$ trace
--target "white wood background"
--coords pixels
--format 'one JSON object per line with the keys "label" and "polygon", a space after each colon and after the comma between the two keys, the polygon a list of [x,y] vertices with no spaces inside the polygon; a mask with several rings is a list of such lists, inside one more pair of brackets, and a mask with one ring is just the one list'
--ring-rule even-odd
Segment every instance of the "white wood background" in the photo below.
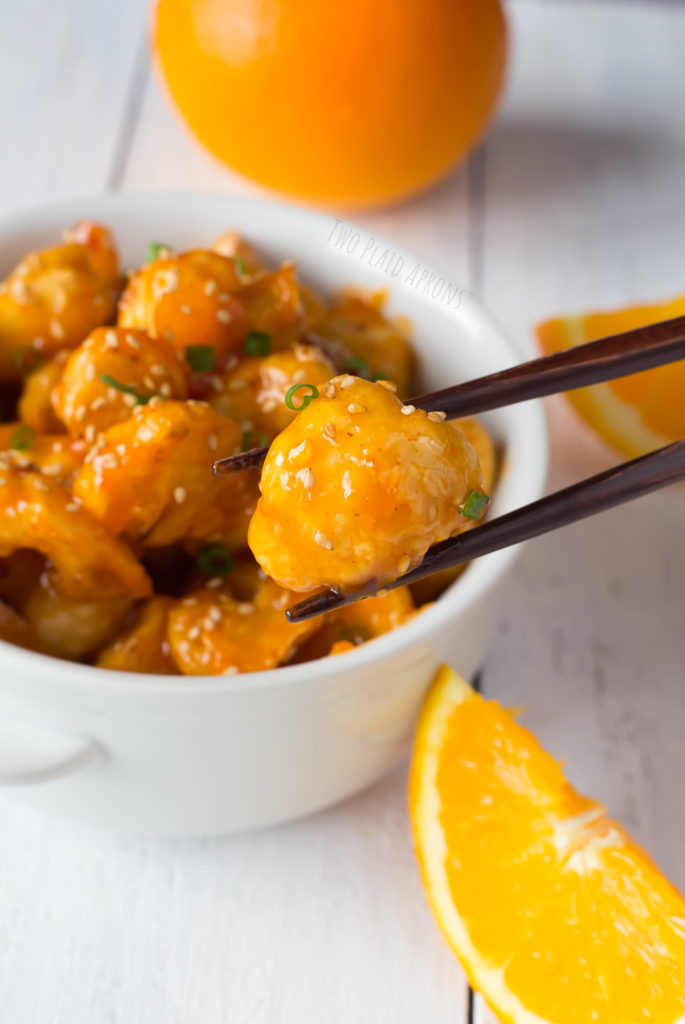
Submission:
{"label": "white wood background", "polygon": [[[456,1024],[487,1020],[429,917],[414,867],[404,802],[404,770],[360,797],[306,822],[239,838],[167,843],[119,839],[42,817],[6,800],[0,806],[0,1020],[9,1024],[424,1024]],[[584,0],[513,0],[514,49],[507,101],[487,142],[464,169],[431,193],[398,209],[356,218],[415,250],[476,290],[523,346],[531,346],[531,324],[556,311],[660,297],[685,288],[685,8],[672,4]],[[679,488],[530,544],[508,589],[507,609],[484,667],[485,692],[528,709],[526,720],[567,765],[574,782],[605,801],[681,886],[685,885],[683,609],[685,488]],[[167,107],[147,61],[145,1],[0,0],[0,214],[62,197],[109,188],[254,192],[196,148]],[[558,400],[551,403],[554,486],[600,471],[615,459]]]}

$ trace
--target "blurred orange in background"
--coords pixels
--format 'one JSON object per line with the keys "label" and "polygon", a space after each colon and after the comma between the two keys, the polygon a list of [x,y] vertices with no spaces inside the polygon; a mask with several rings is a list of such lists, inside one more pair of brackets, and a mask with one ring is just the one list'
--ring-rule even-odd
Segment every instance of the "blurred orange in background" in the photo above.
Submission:
{"label": "blurred orange in background", "polygon": [[504,78],[507,32],[500,0],[315,0],[158,0],[153,28],[153,43],[161,73],[186,123],[201,142],[226,164],[257,182],[297,198],[355,206],[368,206],[399,200],[435,182],[460,160],[480,137],[493,111]]}

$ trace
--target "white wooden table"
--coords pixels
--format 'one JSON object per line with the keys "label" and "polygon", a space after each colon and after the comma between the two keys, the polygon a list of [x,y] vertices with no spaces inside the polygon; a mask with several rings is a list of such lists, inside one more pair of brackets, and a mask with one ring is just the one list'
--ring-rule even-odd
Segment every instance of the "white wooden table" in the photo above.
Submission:
{"label": "white wooden table", "polygon": [[[12,1024],[445,1024],[486,1020],[424,905],[413,860],[404,800],[404,770],[360,797],[306,822],[241,838],[167,843],[118,839],[37,815],[5,800],[0,806],[0,1020]],[[552,312],[663,296],[685,289],[685,70],[685,8],[665,3],[514,0],[514,51],[507,102],[486,144],[459,173],[431,193],[400,208],[356,218],[437,263],[478,293],[524,347],[531,346],[531,324]],[[507,608],[483,670],[484,691],[528,710],[526,720],[567,766],[574,782],[605,801],[680,885],[685,885],[683,631],[685,489],[680,487],[529,545],[509,586]],[[148,65],[144,0],[95,3],[84,0],[0,0],[0,212],[108,188],[253,192],[194,146],[168,109]],[[558,400],[551,404],[554,486],[599,471],[615,459]]]}

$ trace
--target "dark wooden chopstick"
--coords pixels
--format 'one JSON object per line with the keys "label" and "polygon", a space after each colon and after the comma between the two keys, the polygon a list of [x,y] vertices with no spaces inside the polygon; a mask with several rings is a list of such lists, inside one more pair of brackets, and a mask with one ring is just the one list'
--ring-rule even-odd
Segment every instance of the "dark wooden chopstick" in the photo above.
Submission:
{"label": "dark wooden chopstick", "polygon": [[[524,401],[607,381],[685,358],[685,315],[610,336],[548,356],[533,360],[481,378],[412,399],[408,403],[427,411],[444,411],[449,418],[472,415]],[[268,445],[216,461],[213,466],[214,475],[221,475],[261,465],[268,450]]]}
{"label": "dark wooden chopstick", "polygon": [[286,613],[290,622],[297,622],[339,608],[377,593],[379,589],[388,590],[409,584],[440,571],[503,548],[520,543],[629,501],[685,478],[685,439],[578,483],[502,516],[430,548],[421,564],[413,570],[393,580],[380,584],[376,581],[359,591],[348,594],[332,590],[324,591],[293,606]]}

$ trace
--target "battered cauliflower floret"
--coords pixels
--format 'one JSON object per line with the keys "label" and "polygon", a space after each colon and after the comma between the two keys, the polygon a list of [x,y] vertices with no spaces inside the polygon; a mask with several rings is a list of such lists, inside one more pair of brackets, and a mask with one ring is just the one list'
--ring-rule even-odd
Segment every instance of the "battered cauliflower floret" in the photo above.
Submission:
{"label": "battered cauliflower floret", "polygon": [[155,259],[132,275],[119,304],[119,325],[123,327],[139,327],[153,337],[165,338],[184,354],[189,346],[209,346],[213,348],[217,367],[232,353],[240,351],[249,329],[248,314],[236,294],[241,282],[234,260],[210,251],[192,250]]}
{"label": "battered cauliflower floret", "polygon": [[264,571],[283,586],[300,592],[324,585],[353,591],[372,581],[381,583],[402,574],[420,563],[429,547],[463,530],[472,520],[473,508],[481,506],[483,486],[477,456],[464,437],[446,423],[443,414],[422,412],[409,405],[402,405],[387,382],[375,384],[346,374],[332,379],[272,444],[264,464],[260,485],[261,496],[249,530],[249,546]]}
{"label": "battered cauliflower floret", "polygon": [[316,619],[296,624],[288,623],[284,611],[297,601],[297,596],[281,588],[271,580],[262,580],[249,600],[243,601],[235,598],[229,589],[201,589],[179,602],[169,615],[168,636],[174,660],[183,673],[189,675],[230,675],[273,668],[289,658],[298,645],[317,628],[320,620]]}
{"label": "battered cauliflower floret", "polygon": [[111,328],[97,328],[77,349],[70,354],[59,383],[52,393],[53,406],[60,419],[74,437],[84,437],[92,443],[97,435],[114,424],[129,418],[136,404],[154,394],[167,398],[183,399],[187,396],[188,372],[183,358],[165,338],[151,338],[143,330]]}
{"label": "battered cauliflower floret", "polygon": [[[32,436],[32,428],[26,424],[16,423],[0,424],[0,452],[6,452],[17,468],[37,470],[45,476],[53,479],[66,487],[70,487],[88,452],[87,442],[73,439],[63,434],[43,434]],[[0,477],[3,475],[0,467]]]}
{"label": "battered cauliflower floret", "polygon": [[56,582],[63,594],[78,598],[141,597],[148,596],[151,590],[150,580],[125,542],[114,538],[63,486],[30,469],[17,465],[11,453],[0,453],[0,558],[22,549],[38,551],[54,565]]}
{"label": "battered cauliflower floret", "polygon": [[79,659],[98,650],[114,636],[132,604],[132,599],[126,595],[105,598],[95,595],[89,598],[69,596],[63,593],[54,571],[47,570],[42,573],[38,582],[29,590],[21,607],[22,616],[43,650],[58,657],[73,659]]}
{"label": "battered cauliflower floret", "polygon": [[212,460],[240,451],[241,431],[238,425],[213,410],[206,403],[153,400],[145,406],[137,406],[129,419],[108,429],[86,460],[74,483],[74,495],[113,535],[124,534],[131,540],[150,546],[165,546],[184,539],[227,540],[236,520],[247,518],[247,509],[253,508],[257,496],[250,493],[242,474],[220,478],[211,477]]}
{"label": "battered cauliflower floret", "polygon": [[286,405],[286,394],[292,386],[306,381],[319,387],[326,383],[336,371],[329,359],[316,347],[308,345],[297,345],[292,348],[259,358],[245,358],[218,378],[214,391],[209,395],[209,401],[214,409],[242,424],[246,433],[247,448],[265,443],[259,435],[271,440],[295,418],[297,412]]}
{"label": "battered cauliflower floret", "polygon": [[166,597],[155,597],[144,603],[138,611],[134,622],[117,639],[102,650],[96,663],[100,667],[121,671],[162,674],[167,675],[178,675],[179,671],[171,656],[167,637],[168,617],[169,611],[176,604],[173,599]]}
{"label": "battered cauliflower floret", "polygon": [[47,362],[43,363],[27,376],[17,410],[21,421],[29,425],[37,432],[42,434],[53,433],[64,433],[64,425],[57,417],[52,402],[52,393],[61,380],[69,354],[68,350],[62,350]]}
{"label": "battered cauliflower floret", "polygon": [[383,315],[384,295],[370,296],[350,291],[341,295],[313,324],[313,329],[316,333],[343,342],[352,358],[368,368],[369,374],[374,378],[381,376],[396,383],[400,395],[407,396],[415,361],[411,346],[399,328]]}
{"label": "battered cauliflower floret", "polygon": [[264,268],[254,247],[235,231],[227,231],[216,240],[212,247],[213,251],[225,257],[232,258],[235,262],[238,275],[241,279],[252,278]]}
{"label": "battered cauliflower floret", "polygon": [[93,328],[108,321],[114,314],[119,284],[116,253],[111,235],[105,228],[83,221],[65,234],[65,244],[27,255],[0,286],[0,381],[20,378],[31,367],[30,354],[33,349],[44,356],[78,345]]}

